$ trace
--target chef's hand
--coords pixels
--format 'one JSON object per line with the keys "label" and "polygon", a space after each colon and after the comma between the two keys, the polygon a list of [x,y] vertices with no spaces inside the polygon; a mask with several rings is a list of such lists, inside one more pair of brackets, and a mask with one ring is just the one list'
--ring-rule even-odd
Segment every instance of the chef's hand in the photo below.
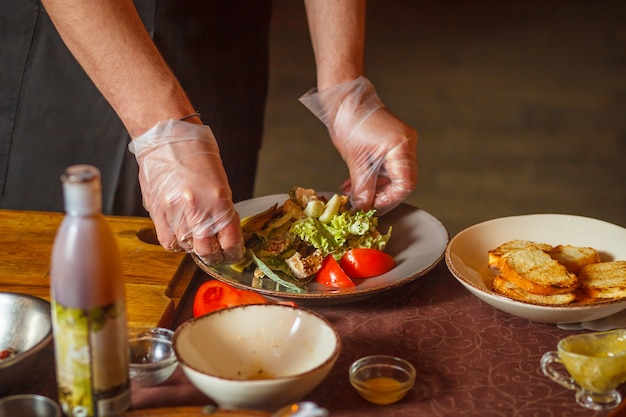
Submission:
{"label": "chef's hand", "polygon": [[131,141],[128,148],[135,154],[139,167],[139,180],[143,196],[143,203],[154,223],[160,244],[168,250],[195,252],[208,264],[212,265],[222,262],[236,262],[243,254],[243,240],[239,217],[234,208],[230,186],[220,157],[217,143],[210,127],[177,120],[168,120],[160,122],[148,131]]}
{"label": "chef's hand", "polygon": [[343,192],[350,195],[352,204],[355,208],[365,209],[376,208],[380,214],[387,212],[402,202],[416,186],[418,172],[417,163],[417,132],[386,110],[378,97],[373,85],[363,76],[353,81],[344,83],[318,92],[314,89],[299,99],[310,110],[327,126],[333,143],[348,166],[351,177],[342,184]]}

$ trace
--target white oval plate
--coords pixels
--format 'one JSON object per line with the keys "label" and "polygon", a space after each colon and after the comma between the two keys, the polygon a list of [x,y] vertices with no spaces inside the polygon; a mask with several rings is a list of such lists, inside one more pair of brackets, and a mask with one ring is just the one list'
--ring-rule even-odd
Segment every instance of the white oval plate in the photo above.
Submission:
{"label": "white oval plate", "polygon": [[488,266],[488,250],[495,248],[507,241],[519,239],[551,244],[555,246],[561,244],[588,247],[592,247],[599,251],[603,261],[626,260],[626,229],[610,223],[595,219],[572,215],[558,214],[533,214],[507,217],[486,221],[470,227],[457,234],[449,243],[445,253],[445,261],[450,271],[464,287],[480,299],[496,308],[505,312],[537,322],[550,323],[574,323],[607,317],[626,308],[626,299],[614,300],[589,304],[570,304],[561,306],[537,305],[511,299],[491,291],[492,283],[495,273]]}
{"label": "white oval plate", "polygon": [[[390,225],[394,229],[385,251],[394,257],[397,266],[388,273],[375,277],[355,281],[357,287],[348,289],[333,289],[311,281],[308,291],[301,293],[295,293],[283,287],[276,287],[275,283],[265,277],[263,288],[252,287],[252,271],[240,273],[227,266],[212,267],[207,265],[199,258],[192,253],[193,260],[206,273],[219,280],[240,288],[256,291],[269,297],[294,301],[300,304],[336,304],[352,302],[410,282],[424,275],[431,270],[441,261],[449,239],[448,232],[439,220],[423,210],[404,203],[379,219],[379,230],[386,232]],[[254,215],[267,209],[277,202],[281,206],[288,197],[288,194],[277,194],[243,201],[235,204],[236,209],[242,218]]]}

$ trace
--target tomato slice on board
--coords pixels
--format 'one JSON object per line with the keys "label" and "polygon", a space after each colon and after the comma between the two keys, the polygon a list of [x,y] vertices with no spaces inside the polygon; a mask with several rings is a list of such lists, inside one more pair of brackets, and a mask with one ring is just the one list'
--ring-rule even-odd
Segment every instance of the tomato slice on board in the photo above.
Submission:
{"label": "tomato slice on board", "polygon": [[229,307],[240,305],[269,303],[267,299],[261,295],[253,291],[238,289],[232,286],[217,280],[209,280],[200,285],[194,297],[193,310],[194,318],[218,310]]}
{"label": "tomato slice on board", "polygon": [[349,277],[354,279],[367,278],[377,276],[387,272],[394,268],[396,264],[392,256],[378,249],[362,248],[355,248],[347,251],[340,260],[339,264],[344,271]]}
{"label": "tomato slice on board", "polygon": [[343,271],[339,264],[332,255],[327,255],[324,259],[321,267],[317,273],[316,272],[315,280],[321,284],[330,287],[341,288],[354,287],[355,285],[348,275]]}

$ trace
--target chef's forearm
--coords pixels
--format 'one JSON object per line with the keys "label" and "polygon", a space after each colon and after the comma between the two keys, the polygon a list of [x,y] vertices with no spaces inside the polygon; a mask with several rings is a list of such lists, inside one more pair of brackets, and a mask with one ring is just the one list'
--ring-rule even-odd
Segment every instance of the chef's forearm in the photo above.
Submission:
{"label": "chef's forearm", "polygon": [[41,0],[64,42],[91,79],[115,110],[130,133],[134,137],[142,133],[161,120],[186,116],[194,111],[192,106],[178,82],[159,53],[142,23],[131,0]]}
{"label": "chef's forearm", "polygon": [[317,86],[319,91],[340,83],[353,80],[364,74],[363,63],[365,20],[365,0],[305,0],[310,34],[315,56],[317,72]]}

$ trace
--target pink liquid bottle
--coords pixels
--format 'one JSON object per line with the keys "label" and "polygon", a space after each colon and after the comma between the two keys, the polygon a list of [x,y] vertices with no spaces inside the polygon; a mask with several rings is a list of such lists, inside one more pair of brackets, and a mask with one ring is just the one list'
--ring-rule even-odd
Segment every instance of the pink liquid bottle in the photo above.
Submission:
{"label": "pink liquid bottle", "polygon": [[62,177],[66,214],[55,238],[51,263],[51,293],[56,371],[60,405],[67,417],[99,417],[120,415],[130,407],[129,354],[124,286],[120,255],[116,240],[101,213],[101,186],[99,169],[88,165],[77,165],[67,168]]}

